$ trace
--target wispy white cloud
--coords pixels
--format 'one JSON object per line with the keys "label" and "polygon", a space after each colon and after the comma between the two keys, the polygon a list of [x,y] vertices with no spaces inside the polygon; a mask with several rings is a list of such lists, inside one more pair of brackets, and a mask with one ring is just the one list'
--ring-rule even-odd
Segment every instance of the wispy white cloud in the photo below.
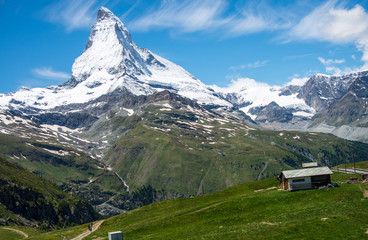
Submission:
{"label": "wispy white cloud", "polygon": [[365,63],[364,64],[361,68],[363,70],[368,70],[368,33],[365,37],[358,40],[357,45],[358,49],[363,53],[361,60]]}
{"label": "wispy white cloud", "polygon": [[94,23],[97,10],[103,4],[107,1],[89,0],[72,0],[74,1],[66,0],[62,0],[50,5],[46,7],[43,11],[48,21],[65,25],[67,31],[71,31],[82,28],[89,27]]}
{"label": "wispy white cloud", "polygon": [[257,68],[265,66],[269,61],[270,60],[266,60],[262,61],[258,61],[251,63],[241,65],[237,66],[233,66],[229,67],[230,70],[235,71],[243,69]]}
{"label": "wispy white cloud", "polygon": [[134,0],[136,1],[132,1],[134,2],[128,9],[128,10],[119,18],[124,19],[130,14],[138,7],[136,6],[139,6],[142,0]]}
{"label": "wispy white cloud", "polygon": [[168,0],[166,1],[162,1],[158,9],[152,9],[147,13],[130,22],[129,27],[136,30],[146,31],[155,28],[173,28],[183,32],[192,32],[214,28],[216,28],[222,25],[230,19],[224,19],[220,17],[226,8],[226,2],[222,0],[201,0],[184,1]]}
{"label": "wispy white cloud", "polygon": [[338,5],[336,0],[330,0],[315,9],[308,15],[301,19],[301,21],[293,27],[289,33],[290,38],[300,40],[323,40],[336,43],[346,43],[358,41],[363,38],[367,37],[368,29],[368,14],[362,6],[356,5],[351,9],[345,9],[342,5]]}
{"label": "wispy white cloud", "polygon": [[263,82],[259,82],[253,79],[249,78],[238,78],[236,79],[232,79],[230,83],[226,86],[224,87],[220,87],[216,85],[211,85],[210,87],[214,90],[220,92],[237,92],[242,91],[248,89],[270,88],[271,86],[268,84]]}
{"label": "wispy white cloud", "polygon": [[[361,68],[368,68],[368,14],[362,6],[357,4],[353,8],[349,9],[345,8],[341,2],[339,5],[337,0],[330,0],[315,9],[310,13],[304,17],[294,26],[288,32],[286,37],[288,41],[299,40],[300,41],[310,40],[325,41],[338,44],[347,44],[345,43],[355,44],[360,51],[364,53],[361,60],[365,63]],[[338,70],[331,67],[328,70],[333,71]]]}
{"label": "wispy white cloud", "polygon": [[32,70],[32,71],[35,75],[39,77],[52,79],[61,80],[65,80],[69,78],[70,76],[70,74],[63,72],[54,71],[51,67],[43,67],[41,68],[37,68]]}
{"label": "wispy white cloud", "polygon": [[230,34],[234,36],[255,33],[265,31],[270,31],[284,29],[288,28],[292,22],[293,16],[287,13],[284,8],[278,8],[276,4],[272,7],[265,1],[249,1],[245,4],[237,8],[237,12],[234,12],[230,22],[229,20],[224,27],[227,29]]}
{"label": "wispy white cloud", "polygon": [[282,60],[289,60],[287,61],[293,60],[306,58],[317,54],[313,53],[307,53],[305,54],[292,55],[284,57],[283,56]]}
{"label": "wispy white cloud", "polygon": [[318,59],[322,64],[326,66],[326,65],[329,66],[335,64],[341,64],[345,62],[345,60],[343,59],[325,59],[321,57],[318,57]]}
{"label": "wispy white cloud", "polygon": [[141,31],[146,31],[157,28],[160,29],[170,29],[179,32],[212,32],[220,30],[231,36],[241,35],[270,30],[284,28],[288,25],[284,19],[283,15],[279,14],[262,1],[251,1],[247,5],[237,8],[233,11],[229,11],[229,6],[227,1],[223,0],[190,0],[186,1],[170,0],[162,1],[158,9],[151,9],[147,12],[129,22],[129,27],[134,30]]}
{"label": "wispy white cloud", "polygon": [[318,59],[325,67],[325,69],[326,73],[334,75],[339,75],[337,76],[348,74],[352,72],[359,71],[359,69],[357,68],[351,68],[343,66],[341,67],[339,67],[336,65],[345,63],[345,60],[343,59],[325,59],[321,57],[318,57]]}
{"label": "wispy white cloud", "polygon": [[290,81],[285,84],[284,86],[291,86],[289,85],[296,86],[303,86],[309,79],[309,77],[301,77],[300,74],[294,74],[293,76],[289,77]]}

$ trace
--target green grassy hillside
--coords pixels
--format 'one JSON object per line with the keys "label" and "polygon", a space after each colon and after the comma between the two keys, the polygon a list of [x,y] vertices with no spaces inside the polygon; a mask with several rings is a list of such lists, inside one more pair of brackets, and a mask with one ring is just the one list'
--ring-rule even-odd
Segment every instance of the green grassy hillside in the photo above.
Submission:
{"label": "green grassy hillside", "polygon": [[[273,178],[239,185],[214,194],[192,198],[171,200],[153,204],[107,219],[96,232],[94,232],[85,239],[107,239],[107,233],[114,231],[124,231],[124,239],[364,239],[368,237],[367,231],[368,227],[368,201],[367,195],[368,187],[366,183],[345,184],[346,180],[353,176],[340,173],[334,173],[332,180],[339,183],[341,187],[291,192],[277,190],[278,182]],[[82,226],[59,231],[46,233],[36,236],[31,236],[30,239],[57,239],[61,236],[73,237],[86,230],[87,226]]]}
{"label": "green grassy hillside", "polygon": [[0,133],[0,156],[7,158],[9,161],[14,162],[26,168],[30,171],[42,176],[58,184],[65,183],[88,182],[89,178],[96,176],[104,172],[102,169],[103,165],[96,160],[93,159],[81,152],[64,146],[38,142],[31,139],[13,136]]}
{"label": "green grassy hillside", "polygon": [[89,200],[94,205],[100,204],[108,200],[111,196],[116,194],[107,189],[106,184],[102,185],[98,182],[90,186],[90,180],[98,178],[100,176],[108,173],[104,164],[90,157],[85,153],[60,144],[43,143],[33,139],[14,136],[0,133],[0,157],[3,157],[9,161],[17,164],[23,167],[29,171],[46,179],[56,184],[66,191],[75,195]]}
{"label": "green grassy hillside", "polygon": [[[364,170],[368,170],[368,161],[364,161],[360,162],[356,162],[355,164],[355,168],[361,169]],[[346,164],[341,164],[333,167],[333,169],[344,169],[345,167],[348,168],[352,168],[354,167],[354,163],[350,163]]]}
{"label": "green grassy hillside", "polygon": [[93,221],[99,218],[98,214],[94,210],[90,204],[86,201],[73,196],[63,191],[54,184],[36,175],[29,172],[23,168],[0,157],[0,225],[24,225],[36,227],[42,229],[53,228],[78,224]]}
{"label": "green grassy hillside", "polygon": [[[167,198],[182,196],[196,196],[215,192],[238,184],[276,176],[283,170],[301,167],[302,162],[318,161],[321,166],[332,166],[336,164],[353,161],[353,156],[356,161],[368,160],[368,145],[363,143],[348,141],[328,134],[291,131],[270,131],[253,129],[237,121],[231,121],[209,113],[200,115],[184,109],[166,109],[162,110],[162,106],[149,105],[140,116],[135,115],[128,117],[118,116],[110,119],[108,123],[115,126],[116,131],[125,131],[124,135],[112,145],[104,159],[127,183],[132,191],[144,186],[151,186],[157,190],[164,190]],[[113,183],[107,179],[101,178],[100,182]],[[113,184],[108,187],[113,190]]]}

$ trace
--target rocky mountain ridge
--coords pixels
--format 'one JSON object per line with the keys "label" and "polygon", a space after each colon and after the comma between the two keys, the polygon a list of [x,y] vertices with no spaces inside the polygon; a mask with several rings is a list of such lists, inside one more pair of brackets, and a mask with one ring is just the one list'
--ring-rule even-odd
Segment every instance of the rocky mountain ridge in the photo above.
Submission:
{"label": "rocky mountain ridge", "polygon": [[367,141],[368,127],[368,76],[365,74],[360,74],[360,76],[355,79],[346,92],[323,111],[315,116],[309,126],[310,129],[323,132],[329,132],[343,138],[352,139],[363,141]]}
{"label": "rocky mountain ridge", "polygon": [[301,88],[297,96],[305,100],[308,105],[314,108],[319,112],[323,111],[345,94],[349,89],[352,83],[357,79],[363,77],[368,76],[368,71],[361,71],[363,72],[352,73],[347,75],[341,76],[332,76],[317,74],[310,78]]}

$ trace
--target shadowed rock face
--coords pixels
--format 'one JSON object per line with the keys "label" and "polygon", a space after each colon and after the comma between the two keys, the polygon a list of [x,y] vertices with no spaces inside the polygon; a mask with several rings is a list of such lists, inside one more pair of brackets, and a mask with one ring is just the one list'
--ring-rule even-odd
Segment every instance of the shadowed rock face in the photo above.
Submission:
{"label": "shadowed rock face", "polygon": [[59,225],[60,227],[64,222],[80,224],[80,218],[85,222],[90,222],[98,219],[98,215],[93,209],[91,205],[84,201],[80,200],[73,206],[68,204],[56,206],[48,202],[48,201],[42,194],[27,188],[8,182],[0,181],[0,201],[6,208],[8,210],[15,214],[17,214],[30,221],[38,223],[43,222],[47,223],[46,227],[52,228]]}
{"label": "shadowed rock face", "polygon": [[52,205],[48,204],[44,196],[39,193],[27,188],[22,188],[22,187],[7,181],[0,180],[0,201],[7,209],[16,214],[18,214],[29,220],[34,220],[39,221],[43,220],[47,221],[52,225],[56,225],[59,221],[58,216],[55,210]]}
{"label": "shadowed rock face", "polygon": [[317,110],[317,112],[321,112],[325,110],[333,103],[341,97],[348,91],[351,84],[357,79],[361,77],[368,76],[368,71],[363,72],[355,73],[343,76],[337,76],[315,75],[307,81],[307,83],[303,86],[301,88],[298,95],[299,98],[304,99],[307,104]]}
{"label": "shadowed rock face", "polygon": [[309,130],[330,133],[343,138],[365,142],[368,142],[368,76],[360,76],[351,85],[346,93],[340,98],[333,103],[324,111],[314,116],[314,117],[308,127]]}
{"label": "shadowed rock face", "polygon": [[68,113],[64,115],[65,114],[55,113],[47,113],[43,114],[40,114],[34,117],[33,116],[33,121],[37,124],[43,124],[56,125],[63,126],[67,127],[71,129],[81,128],[82,127],[88,129],[98,118],[87,113]]}
{"label": "shadowed rock face", "polygon": [[273,102],[272,102],[266,106],[253,108],[250,110],[250,114],[257,115],[256,120],[258,122],[287,122],[291,121],[293,117],[292,110],[284,107],[280,107],[277,103]]}
{"label": "shadowed rock face", "polygon": [[356,79],[351,85],[346,93],[339,99],[328,107],[326,111],[315,117],[313,121],[315,122],[323,122],[327,124],[332,126],[351,125],[351,124],[362,127],[367,127],[368,105],[368,76],[364,76]]}
{"label": "shadowed rock face", "polygon": [[348,91],[354,93],[357,97],[362,98],[368,98],[368,74],[367,76],[363,76],[359,78],[356,79],[351,86],[350,86]]}
{"label": "shadowed rock face", "polygon": [[[30,226],[35,226],[43,228],[54,228],[58,226],[69,225],[72,223],[77,224],[81,224],[81,219],[85,222],[89,222],[97,220],[99,216],[93,208],[87,201],[75,198],[62,192],[57,186],[50,183],[41,178],[30,173],[16,165],[0,157],[0,166],[2,170],[9,172],[10,176],[4,178],[0,176],[0,203],[6,210],[12,214],[17,215],[1,222],[2,217],[0,213],[0,223],[9,224],[25,225]],[[31,186],[30,183],[37,182],[39,186]],[[24,182],[24,178],[30,181]]]}

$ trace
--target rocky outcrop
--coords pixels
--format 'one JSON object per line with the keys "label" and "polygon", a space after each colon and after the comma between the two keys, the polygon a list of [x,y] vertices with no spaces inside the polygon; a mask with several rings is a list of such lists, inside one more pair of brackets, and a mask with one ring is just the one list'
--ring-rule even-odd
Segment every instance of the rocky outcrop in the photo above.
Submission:
{"label": "rocky outcrop", "polygon": [[368,71],[354,73],[342,76],[332,76],[317,74],[310,78],[301,88],[298,94],[298,98],[304,99],[307,104],[317,110],[317,112],[321,112],[325,110],[333,103],[343,96],[348,90],[350,86],[357,78],[361,77],[368,76]]}
{"label": "rocky outcrop", "polygon": [[277,103],[273,102],[272,102],[266,106],[251,108],[249,112],[253,115],[257,115],[256,119],[255,120],[262,123],[269,122],[287,122],[291,121],[293,117],[292,110],[284,107],[280,107]]}

